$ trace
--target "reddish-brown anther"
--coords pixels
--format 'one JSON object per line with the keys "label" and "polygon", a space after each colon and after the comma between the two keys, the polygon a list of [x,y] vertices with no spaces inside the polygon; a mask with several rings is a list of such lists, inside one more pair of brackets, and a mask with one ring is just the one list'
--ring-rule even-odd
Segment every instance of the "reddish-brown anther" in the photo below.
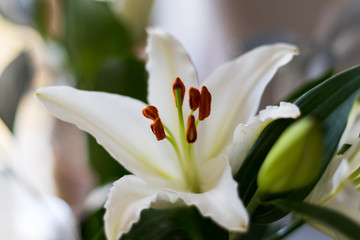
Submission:
{"label": "reddish-brown anther", "polygon": [[160,119],[161,118],[157,118],[154,122],[154,123],[150,125],[152,130],[158,141],[159,141],[163,140],[166,136],[164,128]]}
{"label": "reddish-brown anther", "polygon": [[195,117],[192,115],[191,114],[188,118],[187,126],[186,137],[188,143],[194,143],[197,139],[197,132],[195,122]]}
{"label": "reddish-brown anther", "polygon": [[203,120],[209,116],[211,111],[211,95],[207,88],[204,85],[201,89],[200,99],[199,112],[199,120]]}
{"label": "reddish-brown anther", "polygon": [[145,108],[144,108],[142,112],[145,117],[154,121],[158,118],[159,118],[159,116],[157,108],[151,105],[150,105]]}
{"label": "reddish-brown anther", "polygon": [[197,89],[193,87],[192,86],[189,90],[189,105],[191,110],[194,111],[198,109],[200,102],[200,91]]}
{"label": "reddish-brown anther", "polygon": [[181,90],[181,106],[183,103],[185,92],[185,86],[179,77],[177,77],[173,85],[173,93],[174,93],[176,108],[177,106],[177,102],[176,95],[175,91],[179,89]]}

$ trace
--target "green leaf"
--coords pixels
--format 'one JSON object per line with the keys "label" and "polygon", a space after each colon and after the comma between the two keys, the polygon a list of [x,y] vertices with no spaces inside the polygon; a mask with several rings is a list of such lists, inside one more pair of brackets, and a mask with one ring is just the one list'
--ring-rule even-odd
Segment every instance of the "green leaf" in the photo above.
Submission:
{"label": "green leaf", "polygon": [[293,211],[298,214],[300,214],[303,218],[307,219],[311,219],[323,224],[330,228],[338,231],[350,239],[358,239],[360,231],[360,225],[344,215],[330,209],[321,207],[307,203],[303,202],[290,201],[281,199],[280,200],[276,200],[269,203],[274,205],[280,209],[286,212]]}
{"label": "green leaf", "polygon": [[208,218],[204,219],[195,207],[178,207],[180,208],[163,209],[165,210],[150,209],[143,211],[141,215],[141,219],[139,223],[135,224],[130,232],[122,237],[122,240],[130,240],[134,239],[141,240],[145,240],[149,239],[156,240],[166,240],[170,239],[181,240],[209,240],[207,239],[226,240],[230,238],[228,232],[219,227]]}
{"label": "green leaf", "polygon": [[38,1],[33,1],[34,7],[33,5],[34,10],[33,19],[34,19],[35,27],[38,31],[38,32],[44,36],[47,36],[49,33],[49,20],[51,17],[50,15],[51,13],[48,8],[49,6],[49,2],[45,1],[41,1],[37,0]]}
{"label": "green leaf", "polygon": [[[312,115],[317,118],[324,127],[324,132],[323,147],[324,153],[322,161],[322,168],[321,173],[325,170],[335,151],[339,140],[345,127],[349,113],[355,99],[360,92],[360,66],[357,66],[334,76],[323,82],[304,94],[294,102],[300,109],[303,117],[308,115]],[[265,158],[273,145],[285,129],[296,120],[282,119],[273,122],[264,130],[250,151],[238,173],[234,176],[239,184],[239,195],[247,205],[258,188],[256,182],[258,172]],[[252,217],[253,221],[259,223],[267,223],[275,221],[285,215],[278,211],[271,206],[265,206],[257,209]],[[284,198],[288,198],[298,200],[302,200],[308,195],[316,181],[303,189],[282,194]],[[277,196],[269,196],[264,201],[273,199]]]}
{"label": "green leaf", "polygon": [[70,63],[69,67],[74,69],[76,74],[77,79],[80,83],[80,86],[91,89],[101,67],[105,61],[111,58],[125,57],[131,54],[132,46],[129,35],[125,28],[116,18],[105,2],[83,0],[64,0],[64,21],[65,31],[63,35],[63,42],[68,54]]}
{"label": "green leaf", "polygon": [[125,58],[112,58],[105,61],[102,65],[99,72],[94,85],[94,89],[98,91],[102,91],[124,95],[141,100],[141,101],[146,102],[147,88],[147,80],[148,76],[147,72],[145,68],[145,63],[141,61],[131,57],[127,57]]}
{"label": "green leaf", "polygon": [[113,182],[125,175],[130,174],[127,170],[106,151],[102,146],[98,144],[95,138],[88,134],[88,139],[89,159],[91,166],[93,170],[96,174],[98,186],[109,182]]}
{"label": "green leaf", "polygon": [[81,238],[85,240],[106,240],[104,229],[104,225],[103,216],[105,212],[105,210],[106,209],[102,208],[85,216],[82,220],[80,224],[80,228]]}

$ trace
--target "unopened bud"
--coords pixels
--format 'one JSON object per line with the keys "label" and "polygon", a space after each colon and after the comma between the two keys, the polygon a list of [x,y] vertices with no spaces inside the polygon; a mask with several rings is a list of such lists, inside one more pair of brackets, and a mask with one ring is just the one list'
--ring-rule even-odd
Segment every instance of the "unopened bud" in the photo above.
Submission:
{"label": "unopened bud", "polygon": [[209,116],[211,111],[211,95],[207,88],[204,85],[201,90],[200,98],[199,115],[199,120],[203,120]]}
{"label": "unopened bud", "polygon": [[192,115],[190,115],[188,119],[187,128],[186,136],[188,144],[189,143],[194,143],[197,139],[197,132],[195,122],[195,117]]}
{"label": "unopened bud", "polygon": [[154,121],[158,118],[159,118],[159,116],[157,108],[153,106],[150,105],[145,108],[144,108],[142,112],[145,117]]}
{"label": "unopened bud", "polygon": [[158,141],[159,141],[163,140],[166,136],[164,129],[164,128],[160,119],[161,118],[157,118],[154,122],[154,123],[150,125],[152,130]]}
{"label": "unopened bud", "polygon": [[271,149],[259,171],[258,176],[258,187],[261,192],[270,193],[279,193],[297,189],[308,185],[318,177],[320,170],[323,153],[322,146],[322,138],[323,136],[321,127],[315,119],[310,117],[306,117],[297,121],[287,128]]}
{"label": "unopened bud", "polygon": [[[177,103],[178,103],[178,100],[181,105],[182,106],[184,98],[185,92],[185,86],[179,77],[177,77],[173,85],[173,92],[174,94],[176,107],[179,107]],[[177,99],[180,97],[181,99]]]}

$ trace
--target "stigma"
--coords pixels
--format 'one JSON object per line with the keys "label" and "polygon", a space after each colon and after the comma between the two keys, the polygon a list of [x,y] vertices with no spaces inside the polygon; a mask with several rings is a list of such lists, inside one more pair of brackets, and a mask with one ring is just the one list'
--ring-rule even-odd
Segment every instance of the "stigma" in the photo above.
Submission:
{"label": "stigma", "polygon": [[[184,137],[187,143],[192,144],[196,142],[197,138],[197,126],[199,122],[204,120],[210,115],[211,109],[211,95],[208,89],[203,85],[200,91],[192,86],[189,90],[189,97],[188,101],[191,112],[187,119],[188,119],[187,123],[186,130],[185,129],[183,115],[183,106],[186,88],[181,79],[177,77],[174,82],[172,88],[173,93],[176,107],[178,111],[180,126],[184,126],[182,130],[184,133]],[[153,122],[150,126],[153,133],[156,137],[158,141],[168,138],[172,135],[169,129],[162,123],[157,109],[155,106],[150,105],[144,108],[142,112],[145,117],[153,121]],[[196,120],[194,114],[198,110],[198,117]]]}

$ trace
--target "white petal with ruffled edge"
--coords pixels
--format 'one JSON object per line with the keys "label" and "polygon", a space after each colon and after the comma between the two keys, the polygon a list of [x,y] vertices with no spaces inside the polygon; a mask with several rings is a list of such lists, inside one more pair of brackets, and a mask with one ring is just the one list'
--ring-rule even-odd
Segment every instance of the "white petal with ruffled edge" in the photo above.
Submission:
{"label": "white petal with ruffled edge", "polygon": [[142,210],[150,208],[152,203],[157,201],[174,202],[168,196],[159,189],[137,177],[132,175],[127,175],[116,181],[110,191],[106,205],[105,203],[106,212],[104,217],[105,221],[105,229],[106,235],[109,240],[116,240],[120,238],[122,234],[127,233],[131,228],[133,224],[139,221]]}
{"label": "white petal with ruffled edge", "polygon": [[224,151],[226,147],[231,143],[231,138],[236,126],[240,123],[244,123],[248,121],[250,117],[254,116],[258,108],[263,91],[276,72],[278,68],[289,62],[298,51],[295,46],[284,44],[271,45],[259,47],[220,67],[203,83],[209,90],[212,95],[212,105],[210,117],[203,123],[199,124],[198,134],[202,149],[197,155],[202,156],[208,159],[216,156],[216,153]]}
{"label": "white petal with ruffled edge", "polygon": [[[172,147],[164,145],[168,142],[157,142],[149,127],[150,123],[142,114],[142,109],[147,106],[143,103],[131,98],[118,95],[98,92],[90,92],[77,90],[69,87],[49,87],[38,90],[37,96],[48,110],[55,116],[63,120],[74,124],[93,135],[101,145],[103,145],[111,154],[116,159],[131,172],[158,185],[165,185],[177,188],[176,183],[181,184],[181,180],[182,176],[175,156],[167,156],[171,152],[163,149]],[[174,159],[174,161],[169,161],[169,159]]]}
{"label": "white petal with ruffled edge", "polygon": [[[151,207],[162,208],[174,207],[174,203],[182,204],[182,200],[186,205],[193,205],[197,207],[203,216],[209,217],[221,226],[230,231],[245,232],[248,227],[249,218],[245,208],[238,196],[237,189],[237,184],[232,177],[230,168],[226,160],[225,156],[221,156],[205,166],[206,171],[212,169],[214,173],[214,176],[208,174],[211,183],[217,183],[212,189],[199,194],[174,191],[170,189],[159,189],[135,176],[129,175],[122,178],[114,183],[105,206],[107,210],[105,216],[106,235],[110,240],[117,239],[123,234],[128,232],[133,224],[139,221],[142,210],[147,209]],[[206,179],[205,170],[201,178]]]}
{"label": "white petal with ruffled edge", "polygon": [[[146,67],[149,73],[148,100],[149,104],[153,105],[158,108],[160,117],[163,123],[179,138],[179,124],[177,110],[173,93],[173,84],[176,78],[180,77],[186,87],[186,91],[184,99],[184,104],[187,104],[188,94],[188,89],[191,87],[198,87],[196,72],[189,56],[177,40],[169,34],[158,29],[149,29],[148,32],[149,36],[148,40],[147,51],[149,58]],[[188,116],[190,112],[189,107],[184,107],[184,116]]]}
{"label": "white petal with ruffled edge", "polygon": [[228,157],[232,172],[234,174],[238,171],[245,157],[252,147],[260,134],[265,127],[271,122],[277,119],[284,118],[296,118],[300,116],[300,111],[296,105],[291,103],[281,102],[279,106],[269,106],[264,110],[260,111],[258,116],[253,117],[249,120],[247,124],[239,124],[236,128],[233,137],[233,142],[227,149],[226,153]]}

